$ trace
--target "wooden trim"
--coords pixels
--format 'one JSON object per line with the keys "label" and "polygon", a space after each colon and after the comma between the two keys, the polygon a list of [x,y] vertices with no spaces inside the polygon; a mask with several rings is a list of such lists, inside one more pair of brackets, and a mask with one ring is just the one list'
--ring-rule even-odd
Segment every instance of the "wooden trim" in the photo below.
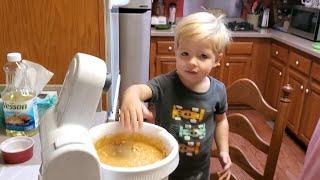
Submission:
{"label": "wooden trim", "polygon": [[314,62],[312,63],[311,72],[311,77],[316,80],[320,82],[320,63]]}
{"label": "wooden trim", "polygon": [[226,54],[231,55],[250,55],[252,54],[253,46],[253,42],[233,42],[229,44],[226,47]]}
{"label": "wooden trim", "polygon": [[156,69],[156,54],[157,44],[155,39],[151,38],[150,51],[150,60],[149,64],[150,62],[149,67],[149,79],[153,79],[151,78],[155,77],[156,73],[155,71]]}
{"label": "wooden trim", "polygon": [[103,0],[99,0],[97,1],[98,9],[98,18],[99,36],[99,57],[104,60],[106,60],[106,46],[107,38],[105,33],[106,21],[106,8],[105,1]]}

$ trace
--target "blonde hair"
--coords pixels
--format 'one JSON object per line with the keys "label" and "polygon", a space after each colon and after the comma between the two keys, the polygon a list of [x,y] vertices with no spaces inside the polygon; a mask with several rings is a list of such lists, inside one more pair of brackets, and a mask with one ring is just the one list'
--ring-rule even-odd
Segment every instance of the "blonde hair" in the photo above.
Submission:
{"label": "blonde hair", "polygon": [[206,12],[199,12],[187,16],[181,19],[177,25],[175,29],[175,48],[177,49],[179,46],[179,39],[199,40],[208,39],[212,47],[213,53],[217,54],[221,53],[227,44],[231,41],[230,34],[226,27],[224,23],[224,16],[216,17],[210,13]]}

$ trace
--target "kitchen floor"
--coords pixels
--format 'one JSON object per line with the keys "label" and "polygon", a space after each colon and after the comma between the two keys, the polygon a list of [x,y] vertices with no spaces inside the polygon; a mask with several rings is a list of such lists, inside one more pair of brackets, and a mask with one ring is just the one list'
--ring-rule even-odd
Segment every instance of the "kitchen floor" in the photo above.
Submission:
{"label": "kitchen floor", "polygon": [[[298,145],[294,140],[285,133],[282,144],[279,157],[275,174],[274,179],[277,180],[284,180],[282,179],[290,180],[294,180],[299,179],[299,174],[301,173],[305,156],[305,150]],[[239,147],[244,148],[243,151],[248,152],[247,157],[252,162],[252,164],[256,165],[259,171],[263,172],[263,167],[266,160],[265,154],[257,150],[251,145],[245,141],[241,139],[241,137],[234,135],[230,135],[230,143],[235,143]],[[266,141],[269,142],[271,138],[271,128],[274,123],[269,123],[265,121],[263,116],[257,112],[253,110],[239,110],[249,118],[253,125],[256,129],[258,134]],[[238,179],[252,179],[243,171],[235,165],[233,165],[232,170]],[[211,171],[215,172],[220,169],[221,169],[219,161],[215,158],[211,163]]]}

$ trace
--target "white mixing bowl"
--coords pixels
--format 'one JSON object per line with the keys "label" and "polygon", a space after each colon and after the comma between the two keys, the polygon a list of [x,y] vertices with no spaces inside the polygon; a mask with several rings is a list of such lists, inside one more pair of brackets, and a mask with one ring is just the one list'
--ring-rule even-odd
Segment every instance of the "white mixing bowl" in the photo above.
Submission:
{"label": "white mixing bowl", "polygon": [[[149,137],[153,137],[161,139],[164,143],[169,153],[167,157],[155,163],[148,165],[144,166],[127,168],[125,167],[114,167],[100,162],[103,180],[115,179],[124,180],[156,180],[165,179],[175,170],[178,165],[179,161],[179,154],[178,152],[179,146],[177,142],[174,137],[163,128],[153,124],[148,123],[144,123],[142,128],[138,132]],[[93,142],[95,142],[100,139],[107,135],[128,131],[122,128],[120,122],[108,122],[91,128],[89,132]]]}

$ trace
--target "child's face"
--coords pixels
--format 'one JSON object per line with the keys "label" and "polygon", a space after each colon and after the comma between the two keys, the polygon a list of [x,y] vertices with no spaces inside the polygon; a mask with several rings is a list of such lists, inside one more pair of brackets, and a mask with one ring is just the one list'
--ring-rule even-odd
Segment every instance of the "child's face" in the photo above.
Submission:
{"label": "child's face", "polygon": [[208,40],[193,41],[191,40],[179,39],[179,46],[176,52],[176,65],[177,71],[180,77],[189,82],[201,82],[205,77],[209,75],[213,67],[217,66],[218,60],[211,47]]}

